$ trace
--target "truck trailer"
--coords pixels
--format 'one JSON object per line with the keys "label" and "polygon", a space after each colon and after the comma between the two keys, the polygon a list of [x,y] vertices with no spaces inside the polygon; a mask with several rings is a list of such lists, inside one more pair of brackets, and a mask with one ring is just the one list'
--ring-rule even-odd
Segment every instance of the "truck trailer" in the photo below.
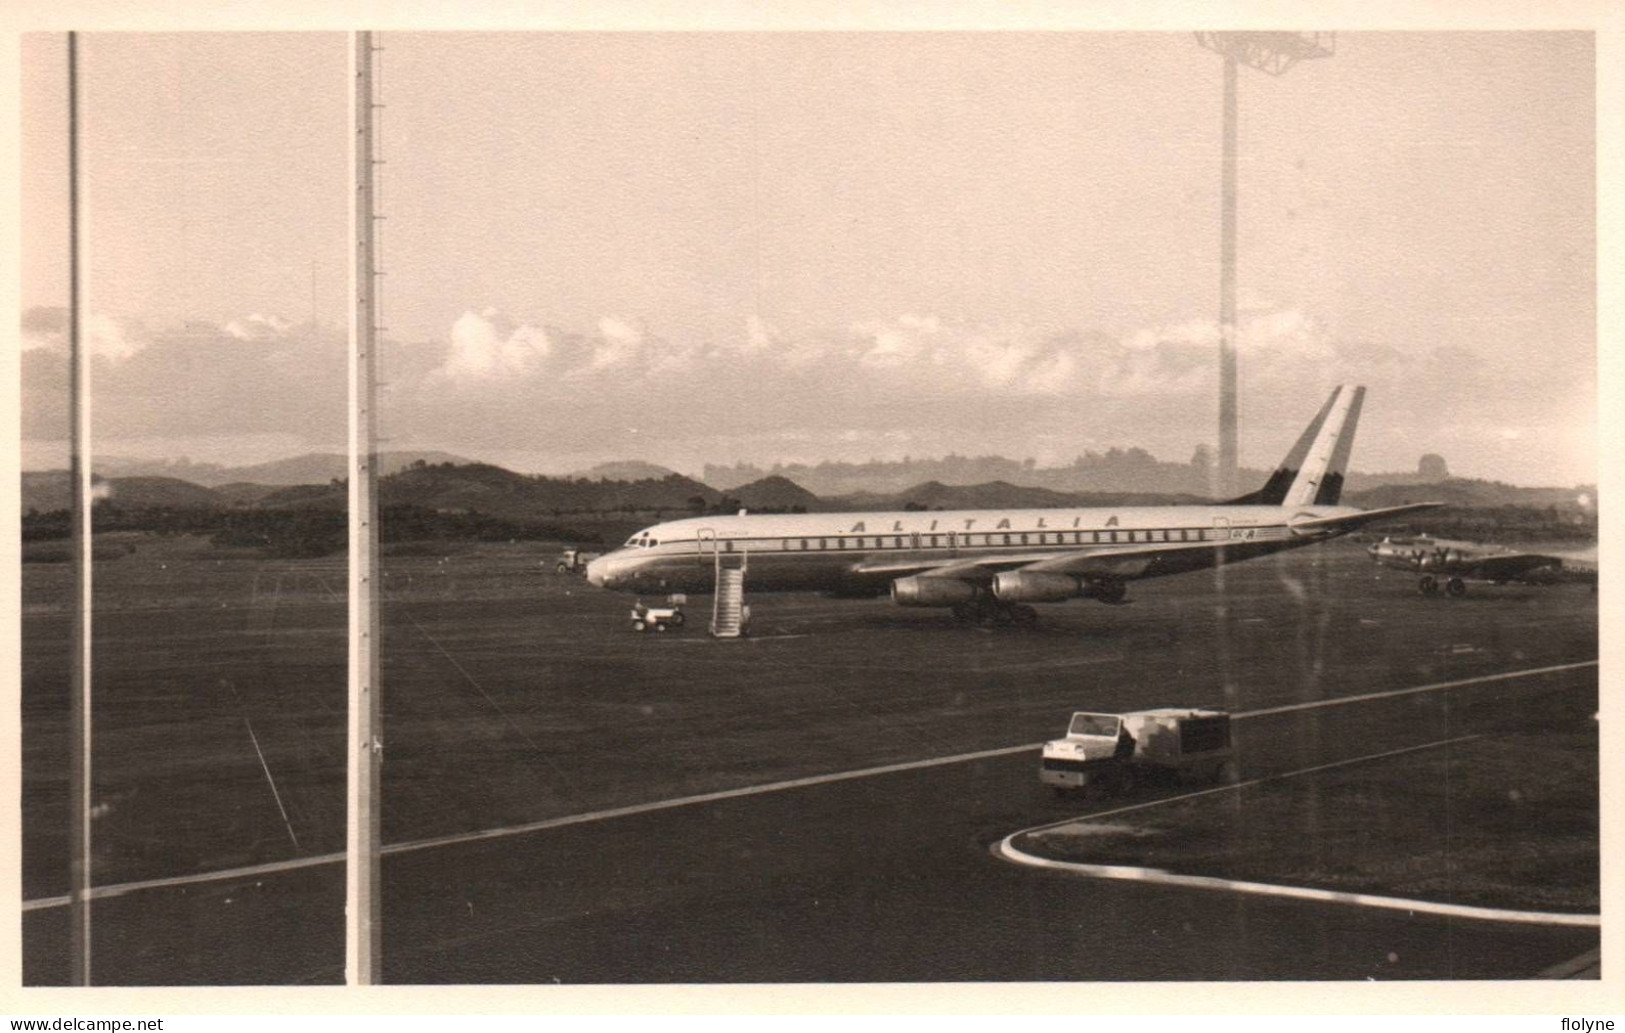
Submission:
{"label": "truck trailer", "polygon": [[1065,737],[1047,742],[1043,748],[1039,780],[1060,794],[1093,788],[1115,794],[1147,781],[1165,780],[1184,784],[1234,780],[1229,712],[1215,709],[1159,708],[1118,714],[1074,712]]}

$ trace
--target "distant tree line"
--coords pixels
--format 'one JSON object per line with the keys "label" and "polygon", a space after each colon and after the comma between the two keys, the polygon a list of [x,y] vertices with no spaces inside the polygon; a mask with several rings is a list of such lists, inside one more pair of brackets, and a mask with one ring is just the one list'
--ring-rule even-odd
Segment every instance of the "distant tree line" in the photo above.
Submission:
{"label": "distant tree line", "polygon": [[[95,507],[94,528],[97,532],[140,531],[167,535],[207,534],[216,546],[261,548],[270,556],[287,558],[324,556],[344,549],[347,538],[347,519],[344,511],[317,508],[224,510],[201,507],[123,507],[103,502]],[[415,505],[394,504],[379,507],[380,542],[554,540],[601,544],[601,533],[544,521],[505,519],[472,512],[446,513]],[[25,542],[68,538],[72,528],[68,511],[60,510],[42,514],[30,511],[22,520],[22,537]]]}
{"label": "distant tree line", "polygon": [[1588,543],[1597,540],[1596,516],[1578,520],[1573,513],[1564,513],[1554,506],[1544,507],[1504,505],[1496,507],[1469,507],[1451,506],[1414,515],[1403,521],[1389,521],[1371,528],[1367,533],[1378,537],[1426,534],[1439,538],[1453,538],[1490,543],[1519,542]]}

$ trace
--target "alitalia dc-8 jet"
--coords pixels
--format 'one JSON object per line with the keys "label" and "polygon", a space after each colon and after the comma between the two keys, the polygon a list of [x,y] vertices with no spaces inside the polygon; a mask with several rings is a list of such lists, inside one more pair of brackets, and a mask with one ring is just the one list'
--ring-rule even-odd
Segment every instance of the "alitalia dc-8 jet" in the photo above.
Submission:
{"label": "alitalia dc-8 jet", "polygon": [[754,591],[821,591],[835,596],[870,597],[887,593],[902,606],[950,608],[957,618],[985,623],[1029,623],[1037,617],[1031,604],[1090,598],[1109,603],[1124,602],[1128,581],[1188,572],[1328,541],[1379,520],[1441,505],[1432,501],[1364,511],[1338,504],[1366,388],[1337,387],[1262,489],[1229,502],[1209,505],[836,513],[712,516],[682,519],[642,529],[622,547],[590,562],[586,574],[593,586],[631,592],[710,592],[732,571]]}

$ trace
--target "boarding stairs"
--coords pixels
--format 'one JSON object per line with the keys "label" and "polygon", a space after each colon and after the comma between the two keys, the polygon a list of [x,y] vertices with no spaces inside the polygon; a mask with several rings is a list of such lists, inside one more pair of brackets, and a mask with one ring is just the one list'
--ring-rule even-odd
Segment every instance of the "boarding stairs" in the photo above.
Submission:
{"label": "boarding stairs", "polygon": [[745,633],[750,612],[744,601],[744,585],[748,559],[745,553],[729,554],[718,552],[715,556],[715,591],[710,629],[712,636],[719,638],[739,638]]}

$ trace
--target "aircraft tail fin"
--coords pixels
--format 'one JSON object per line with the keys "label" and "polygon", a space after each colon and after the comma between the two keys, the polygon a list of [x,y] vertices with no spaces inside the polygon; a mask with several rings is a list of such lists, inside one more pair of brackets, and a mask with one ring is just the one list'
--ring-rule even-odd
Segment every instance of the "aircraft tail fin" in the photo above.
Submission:
{"label": "aircraft tail fin", "polygon": [[1258,490],[1225,503],[1229,505],[1336,505],[1339,501],[1366,388],[1338,386],[1263,486]]}

